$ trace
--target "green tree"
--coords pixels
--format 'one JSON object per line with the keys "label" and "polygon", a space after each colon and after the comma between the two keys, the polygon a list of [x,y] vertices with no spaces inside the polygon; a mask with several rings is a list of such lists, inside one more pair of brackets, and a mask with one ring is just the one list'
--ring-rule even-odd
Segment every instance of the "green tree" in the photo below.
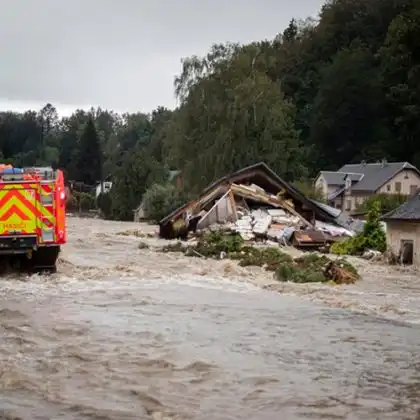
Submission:
{"label": "green tree", "polygon": [[80,138],[79,144],[78,167],[78,180],[88,185],[93,185],[102,179],[102,155],[100,141],[93,119],[90,116]]}
{"label": "green tree", "polygon": [[[263,160],[284,178],[295,183],[308,178],[321,169],[335,169],[345,162],[385,158],[389,161],[409,161],[420,166],[420,151],[417,145],[417,134],[420,129],[420,79],[418,45],[420,37],[420,5],[415,0],[327,0],[320,11],[319,19],[293,20],[272,40],[255,41],[245,45],[228,43],[214,45],[204,57],[193,56],[182,60],[182,69],[174,83],[179,105],[173,112],[160,107],[148,113],[126,113],[122,115],[104,109],[76,110],[71,116],[60,119],[53,105],[48,103],[40,110],[21,113],[0,111],[0,153],[5,161],[21,166],[52,164],[64,169],[67,179],[94,183],[102,177],[117,179],[117,183],[123,183],[125,168],[143,180],[134,197],[129,199],[122,196],[112,202],[113,211],[118,217],[131,218],[131,206],[137,206],[146,184],[141,168],[134,169],[133,155],[141,154],[146,166],[182,170],[188,191],[195,192],[217,178],[242,167]],[[119,202],[125,210],[117,211]],[[127,177],[127,188],[131,188]]]}
{"label": "green tree", "polygon": [[190,188],[197,190],[219,177],[240,168],[263,160],[287,180],[298,178],[306,174],[305,160],[307,151],[300,144],[298,133],[295,128],[295,107],[290,102],[285,101],[279,85],[271,81],[257,62],[257,58],[262,52],[263,46],[253,45],[241,48],[230,44],[213,46],[207,56],[201,59],[194,57],[184,60],[183,71],[176,81],[176,91],[182,104],[178,112],[174,114],[167,136],[170,140],[167,153],[171,155],[170,164],[182,170],[185,183]]}
{"label": "green tree", "polygon": [[383,79],[382,83],[387,96],[388,114],[392,122],[393,134],[393,141],[387,142],[387,152],[399,160],[406,160],[408,156],[413,163],[420,165],[420,150],[418,144],[418,133],[420,129],[420,56],[419,52],[420,44],[420,6],[419,2],[413,2],[413,6],[396,16],[390,24],[384,45],[379,52]]}
{"label": "green tree", "polygon": [[352,255],[362,255],[365,250],[374,250],[382,252],[386,251],[386,235],[381,225],[380,220],[381,210],[379,201],[377,200],[372,203],[368,216],[362,232],[353,237],[343,241],[335,243],[331,246],[331,252],[336,254],[343,255],[347,254]]}
{"label": "green tree", "polygon": [[363,250],[368,249],[379,250],[377,251],[384,252],[386,249],[386,235],[380,223],[379,219],[381,214],[381,210],[379,201],[376,201],[372,206],[368,214],[367,222],[365,223],[362,235],[363,240],[361,241]]}
{"label": "green tree", "polygon": [[384,118],[384,111],[382,106],[384,99],[374,56],[368,48],[356,45],[351,48],[341,50],[334,56],[330,65],[324,67],[320,73],[321,79],[312,111],[310,138],[310,142],[316,146],[319,158],[318,163],[319,167],[326,169],[334,169],[352,161],[360,161],[374,158],[379,159],[383,157],[382,147],[388,133]]}
{"label": "green tree", "polygon": [[145,149],[139,148],[130,153],[127,153],[122,164],[116,171],[113,177],[113,185],[110,193],[112,202],[111,210],[113,218],[126,221],[133,220],[134,213],[133,212],[141,203],[143,195],[148,188],[155,183],[162,183],[168,178],[168,173],[163,166],[147,153]]}
{"label": "green tree", "polygon": [[142,203],[143,201],[144,210],[146,218],[152,221],[157,222],[188,201],[188,197],[183,193],[181,191],[177,190],[175,186],[171,184],[154,184],[144,192]]}

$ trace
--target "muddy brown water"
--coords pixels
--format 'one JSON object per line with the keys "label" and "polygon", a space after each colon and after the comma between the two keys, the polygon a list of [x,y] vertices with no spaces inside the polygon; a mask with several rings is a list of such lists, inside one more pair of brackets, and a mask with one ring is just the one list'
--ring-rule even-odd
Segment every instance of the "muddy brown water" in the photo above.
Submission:
{"label": "muddy brown water", "polygon": [[[212,262],[194,261],[137,247],[139,238],[116,235],[130,225],[93,220],[69,219],[69,243],[64,250],[58,274],[48,277],[9,276],[0,280],[0,419],[198,419],[233,420],[322,419],[420,419],[420,328],[416,312],[400,314],[399,319],[391,319],[379,311],[364,313],[325,305],[320,301],[310,301],[297,293],[279,294],[256,287],[231,268],[212,266]],[[378,300],[378,308],[383,306],[384,296],[365,293],[358,299]],[[338,291],[336,300],[355,295],[358,289],[349,288]],[[413,299],[418,299],[418,290],[415,286],[411,292],[401,292],[409,295],[414,309]],[[394,303],[398,303],[397,291],[392,289]]]}

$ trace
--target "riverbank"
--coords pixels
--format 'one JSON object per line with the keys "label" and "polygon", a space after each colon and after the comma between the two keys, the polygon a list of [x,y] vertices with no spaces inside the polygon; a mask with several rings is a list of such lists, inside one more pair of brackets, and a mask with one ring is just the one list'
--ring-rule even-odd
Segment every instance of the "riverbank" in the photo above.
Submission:
{"label": "riverbank", "polygon": [[[272,274],[258,267],[240,267],[235,261],[205,259],[198,257],[188,257],[182,254],[163,253],[159,250],[164,246],[175,242],[162,240],[152,236],[157,229],[153,225],[102,221],[97,219],[83,219],[69,218],[69,244],[65,247],[59,269],[61,274],[89,276],[93,278],[113,275],[116,271],[122,277],[154,278],[159,279],[170,277],[206,278],[215,281],[245,282],[250,285],[283,294],[299,296],[304,299],[324,304],[336,308],[343,308],[362,313],[376,315],[407,322],[420,323],[420,276],[409,269],[388,266],[353,257],[347,258],[358,269],[361,277],[355,284],[334,286],[327,284],[306,284],[280,283],[274,279]],[[95,260],[90,259],[88,268],[83,255],[83,249],[89,250],[93,248],[101,243],[101,251]],[[302,253],[296,249],[291,247],[281,249],[294,257]]]}

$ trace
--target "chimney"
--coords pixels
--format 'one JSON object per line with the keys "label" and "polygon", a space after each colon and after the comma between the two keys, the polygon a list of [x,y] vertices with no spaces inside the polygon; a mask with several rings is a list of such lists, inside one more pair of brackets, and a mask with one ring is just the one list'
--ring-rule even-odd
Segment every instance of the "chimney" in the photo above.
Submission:
{"label": "chimney", "polygon": [[382,159],[381,163],[381,167],[383,168],[387,166],[388,164],[387,160],[385,159],[386,158]]}
{"label": "chimney", "polygon": [[366,161],[364,160],[361,161],[362,166],[366,166]]}

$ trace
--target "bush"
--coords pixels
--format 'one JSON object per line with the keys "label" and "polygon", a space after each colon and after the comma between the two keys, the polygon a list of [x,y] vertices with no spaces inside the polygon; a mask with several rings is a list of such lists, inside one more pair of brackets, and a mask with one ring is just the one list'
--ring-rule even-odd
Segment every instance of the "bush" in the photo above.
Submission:
{"label": "bush", "polygon": [[157,222],[170,213],[185,203],[187,199],[183,193],[176,189],[176,187],[171,184],[154,184],[147,190],[143,196],[143,203],[145,215],[147,219]]}
{"label": "bush", "polygon": [[230,234],[224,233],[220,231],[215,231],[202,234],[196,246],[195,245],[195,250],[201,255],[208,257],[219,258],[221,253],[225,253],[227,256],[241,252],[244,242],[242,238],[239,234],[235,233]]}
{"label": "bush", "polygon": [[71,199],[67,205],[68,209],[74,211],[78,211],[87,212],[96,208],[95,197],[94,193],[89,193],[73,191],[72,194]]}
{"label": "bush", "polygon": [[323,283],[328,281],[323,272],[324,271],[318,270],[314,271],[310,269],[299,267],[298,265],[290,264],[281,264],[276,271],[275,275],[278,281],[286,282],[303,283]]}
{"label": "bush", "polygon": [[285,263],[291,263],[293,260],[289,255],[284,253],[278,248],[271,247],[267,248],[259,249],[250,247],[248,251],[241,255],[239,265],[244,267],[249,266],[259,266],[264,268],[269,271],[274,271],[278,268],[280,264]]}

